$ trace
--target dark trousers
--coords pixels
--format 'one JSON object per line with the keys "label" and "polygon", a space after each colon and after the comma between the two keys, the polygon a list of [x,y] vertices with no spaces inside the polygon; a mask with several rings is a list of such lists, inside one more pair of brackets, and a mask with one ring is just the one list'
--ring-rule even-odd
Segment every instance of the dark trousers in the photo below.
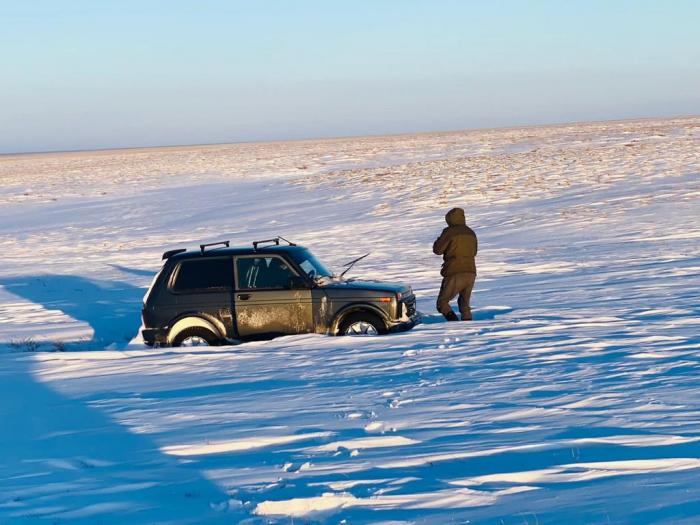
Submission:
{"label": "dark trousers", "polygon": [[451,313],[452,309],[449,303],[454,297],[458,295],[458,306],[463,320],[472,320],[470,304],[470,298],[476,277],[475,273],[458,273],[443,278],[437,301],[437,310],[444,315]]}

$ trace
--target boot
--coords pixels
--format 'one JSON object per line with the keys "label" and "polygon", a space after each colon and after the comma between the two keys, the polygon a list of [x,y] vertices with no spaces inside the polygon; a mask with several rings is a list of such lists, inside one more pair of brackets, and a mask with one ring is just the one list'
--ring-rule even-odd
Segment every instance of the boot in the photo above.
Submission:
{"label": "boot", "polygon": [[454,312],[455,311],[450,311],[449,313],[443,314],[446,320],[449,321],[457,321],[459,320],[457,316]]}

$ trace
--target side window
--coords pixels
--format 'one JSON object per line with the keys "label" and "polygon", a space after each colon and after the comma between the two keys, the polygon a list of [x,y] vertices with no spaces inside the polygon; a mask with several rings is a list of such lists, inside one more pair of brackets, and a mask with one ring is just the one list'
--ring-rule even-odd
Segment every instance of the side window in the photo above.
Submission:
{"label": "side window", "polygon": [[291,269],[286,262],[277,257],[246,257],[237,259],[237,267],[239,283],[241,289],[282,289],[289,288],[291,279],[296,275]]}
{"label": "side window", "polygon": [[200,258],[181,262],[174,282],[172,286],[173,291],[180,293],[198,291],[212,291],[230,289],[233,284],[233,266],[231,258]]}

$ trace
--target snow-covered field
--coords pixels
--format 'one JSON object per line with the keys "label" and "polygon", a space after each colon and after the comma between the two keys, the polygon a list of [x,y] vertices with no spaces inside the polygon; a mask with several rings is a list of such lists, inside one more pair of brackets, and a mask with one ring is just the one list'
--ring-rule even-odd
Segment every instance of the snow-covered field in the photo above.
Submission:
{"label": "snow-covered field", "polygon": [[[155,523],[492,523],[496,524],[700,522],[700,128],[700,117],[388,137],[0,157],[0,523],[150,524]],[[138,340],[140,301],[166,249],[225,239],[241,245],[278,234],[308,246],[332,268],[370,250],[352,275],[411,282],[426,320],[411,332],[372,339],[305,335],[219,348],[147,349]],[[433,314],[441,261],[430,250],[447,208],[461,205],[480,239],[479,274],[474,296],[476,322],[446,324]]]}

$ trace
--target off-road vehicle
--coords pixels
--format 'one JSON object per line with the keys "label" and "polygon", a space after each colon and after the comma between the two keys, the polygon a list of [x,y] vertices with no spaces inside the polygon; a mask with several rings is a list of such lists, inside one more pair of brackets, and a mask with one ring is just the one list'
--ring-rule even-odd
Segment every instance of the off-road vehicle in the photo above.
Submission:
{"label": "off-road vehicle", "polygon": [[354,280],[334,275],[307,249],[280,238],[253,242],[252,247],[229,247],[229,241],[201,245],[197,251],[172,250],[163,254],[164,264],[144,298],[142,314],[144,342],[149,345],[213,345],[250,339],[258,339],[290,334],[317,333],[333,335],[375,335],[410,329],[419,321],[414,295],[410,286],[404,284]]}

